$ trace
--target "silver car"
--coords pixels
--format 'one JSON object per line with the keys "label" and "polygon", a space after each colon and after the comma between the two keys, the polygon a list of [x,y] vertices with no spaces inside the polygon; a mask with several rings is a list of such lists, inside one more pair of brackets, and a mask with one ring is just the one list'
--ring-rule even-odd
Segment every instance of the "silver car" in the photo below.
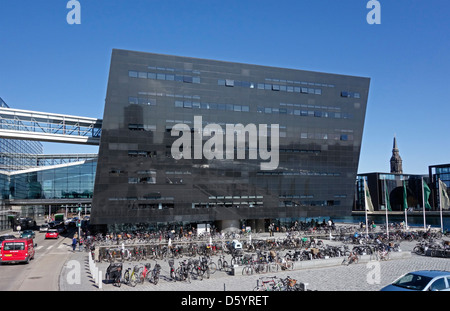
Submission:
{"label": "silver car", "polygon": [[419,270],[421,271],[410,272],[404,275],[403,275],[391,284],[381,289],[381,291],[450,291],[450,271],[428,270]]}

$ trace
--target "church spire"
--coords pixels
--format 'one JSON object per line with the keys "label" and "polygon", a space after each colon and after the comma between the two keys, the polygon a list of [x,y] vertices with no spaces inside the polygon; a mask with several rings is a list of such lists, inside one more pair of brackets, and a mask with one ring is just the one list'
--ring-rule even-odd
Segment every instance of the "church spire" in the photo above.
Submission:
{"label": "church spire", "polygon": [[394,135],[394,139],[392,152],[392,156],[390,160],[391,173],[398,174],[403,174],[402,164],[402,160],[399,154],[399,151],[396,138]]}

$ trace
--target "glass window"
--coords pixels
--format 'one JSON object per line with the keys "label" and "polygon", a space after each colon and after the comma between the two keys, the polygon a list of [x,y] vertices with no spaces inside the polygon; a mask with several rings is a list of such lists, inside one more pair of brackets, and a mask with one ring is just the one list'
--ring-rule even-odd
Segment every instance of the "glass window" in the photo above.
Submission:
{"label": "glass window", "polygon": [[148,79],[156,79],[156,75],[157,77],[156,73],[148,72],[147,75]]}
{"label": "glass window", "polygon": [[129,77],[137,78],[138,76],[138,72],[136,71],[129,71]]}
{"label": "glass window", "polygon": [[183,108],[183,101],[175,101],[175,107],[182,108]]}
{"label": "glass window", "polygon": [[165,77],[166,75],[162,73],[158,73],[157,75],[157,79],[160,80],[165,80]]}
{"label": "glass window", "polygon": [[193,77],[192,80],[193,83],[195,83],[199,84],[200,82],[200,77]]}
{"label": "glass window", "polygon": [[136,97],[129,97],[129,104],[138,104],[138,98]]}
{"label": "glass window", "polygon": [[242,112],[249,112],[249,106],[242,106]]}
{"label": "glass window", "polygon": [[218,85],[221,86],[225,86],[225,80],[221,79],[218,80]]}
{"label": "glass window", "polygon": [[147,72],[139,72],[138,75],[139,78],[147,79]]}
{"label": "glass window", "polygon": [[188,83],[193,83],[193,80],[191,76],[183,76],[183,82]]}
{"label": "glass window", "polygon": [[441,278],[433,282],[431,286],[430,285],[430,290],[433,291],[438,291],[446,289],[446,286],[444,278]]}
{"label": "glass window", "polygon": [[229,87],[233,87],[234,85],[234,80],[228,79],[225,80],[225,85]]}
{"label": "glass window", "polygon": [[275,84],[272,85],[272,90],[275,91],[279,91],[280,90],[280,86]]}
{"label": "glass window", "polygon": [[166,74],[166,80],[170,81],[174,81],[175,77],[174,75],[170,74]]}

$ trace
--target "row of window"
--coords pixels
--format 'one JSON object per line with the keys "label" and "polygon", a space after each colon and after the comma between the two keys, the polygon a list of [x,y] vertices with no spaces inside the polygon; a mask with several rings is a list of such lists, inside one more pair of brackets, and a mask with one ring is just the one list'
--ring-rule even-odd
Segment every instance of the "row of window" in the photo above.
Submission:
{"label": "row of window", "polygon": [[215,110],[225,111],[244,112],[249,112],[249,106],[245,105],[222,104],[208,103],[201,102],[183,101],[175,101],[175,107],[178,108],[198,109]]}
{"label": "row of window", "polygon": [[305,110],[286,108],[282,108],[262,107],[258,106],[257,109],[257,113],[272,114],[276,114],[293,115],[297,116],[318,117],[326,118],[345,119],[352,119],[353,115],[348,113],[336,112],[321,111],[315,110]]}
{"label": "row of window", "polygon": [[322,172],[304,171],[290,172],[288,171],[284,172],[280,172],[274,171],[276,172],[267,171],[263,171],[265,172],[259,172],[258,171],[257,176],[329,176],[338,177],[342,175],[340,173]]}
{"label": "row of window", "polygon": [[342,91],[341,93],[341,97],[350,98],[354,98],[359,99],[360,97],[360,93],[356,92],[354,92]]}
{"label": "row of window", "polygon": [[[349,113],[321,111],[313,110],[306,110],[286,108],[258,107],[257,108],[257,113],[274,114],[279,114],[301,116],[320,117],[324,118],[347,119],[352,119],[353,115]],[[220,104],[200,102],[184,101],[175,101],[175,107],[178,108],[194,109],[217,110],[223,111],[242,112],[250,112],[250,107],[246,105]]]}
{"label": "row of window", "polygon": [[138,71],[131,71],[130,69],[128,76],[132,78],[149,79],[155,80],[174,81],[188,83],[194,83],[199,84],[200,82],[200,77],[196,76],[186,75],[168,74],[164,73],[146,72]]}
{"label": "row of window", "polygon": [[148,66],[147,68],[151,70],[165,71],[172,72],[176,72],[194,74],[200,74],[200,71],[198,70],[188,69],[174,68],[168,67],[164,67]]}
{"label": "row of window", "polygon": [[229,79],[218,79],[218,86],[235,87],[241,87],[246,88],[263,90],[280,91],[295,93],[309,94],[320,95],[322,94],[322,89],[318,88],[314,88],[305,86],[294,86],[277,84],[267,83],[257,83],[244,81],[240,81]]}

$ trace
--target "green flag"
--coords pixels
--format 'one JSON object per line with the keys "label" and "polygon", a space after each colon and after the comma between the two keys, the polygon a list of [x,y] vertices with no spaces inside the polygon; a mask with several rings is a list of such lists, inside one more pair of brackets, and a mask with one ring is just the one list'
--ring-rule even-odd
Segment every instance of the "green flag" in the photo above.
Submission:
{"label": "green flag", "polygon": [[408,209],[407,196],[406,181],[403,181],[403,193],[404,197],[403,202],[403,208],[404,210]]}
{"label": "green flag", "polygon": [[386,207],[388,211],[392,211],[390,204],[389,193],[388,189],[387,188],[386,180],[384,180],[385,191],[385,195]]}
{"label": "green flag", "polygon": [[430,188],[428,186],[424,180],[423,183],[424,199],[425,204],[425,208],[427,209],[431,209],[431,207],[429,203],[428,202],[431,192]]}

